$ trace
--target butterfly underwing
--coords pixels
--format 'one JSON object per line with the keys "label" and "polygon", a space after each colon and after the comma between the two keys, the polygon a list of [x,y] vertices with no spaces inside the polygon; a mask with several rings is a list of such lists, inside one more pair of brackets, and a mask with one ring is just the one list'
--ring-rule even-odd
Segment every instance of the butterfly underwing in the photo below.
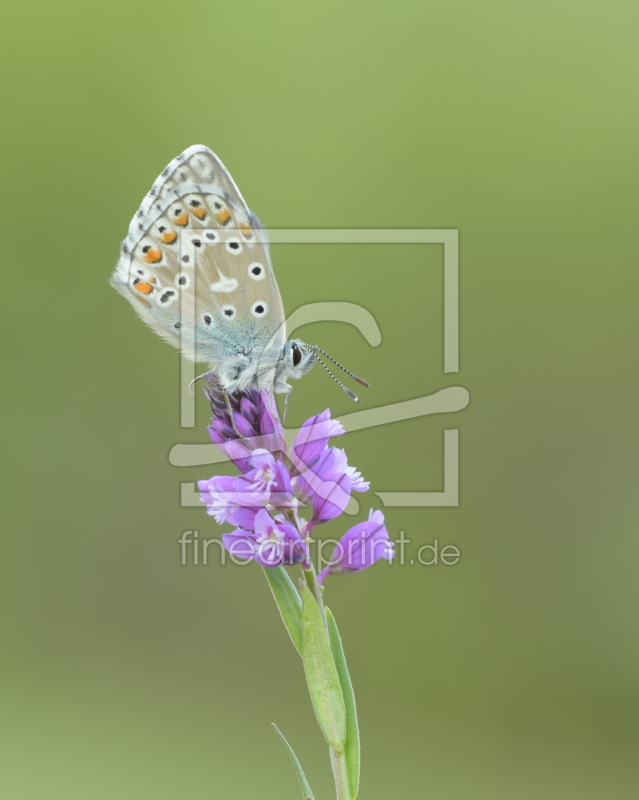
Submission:
{"label": "butterfly underwing", "polygon": [[[219,158],[205,145],[195,145],[185,150],[162,171],[131,221],[111,283],[133,306],[142,319],[191,361],[208,363],[224,393],[259,388],[290,394],[288,378],[300,378],[319,360],[318,351],[344,369],[321,349],[297,339],[287,340],[284,308],[272,268],[266,231],[247,205],[238,188]],[[357,397],[333,376],[340,386],[356,401]],[[346,370],[350,376],[364,385],[369,385]]]}
{"label": "butterfly underwing", "polygon": [[317,355],[299,340],[287,341],[283,304],[272,269],[267,236],[257,217],[250,211],[233,179],[215,154],[203,145],[191,146],[163,169],[131,222],[111,284],[128,299],[145,322],[192,361],[208,363],[226,392],[263,387],[280,392],[291,391],[286,378],[300,378],[314,363]]}

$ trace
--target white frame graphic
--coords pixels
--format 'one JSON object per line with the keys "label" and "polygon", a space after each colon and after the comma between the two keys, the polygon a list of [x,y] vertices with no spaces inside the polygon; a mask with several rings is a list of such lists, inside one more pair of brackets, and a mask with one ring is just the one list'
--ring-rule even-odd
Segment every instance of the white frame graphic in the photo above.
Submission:
{"label": "white frame graphic", "polygon": [[[275,244],[442,244],[444,252],[443,370],[446,374],[459,372],[459,233],[457,229],[275,229],[268,232],[270,241]],[[469,404],[469,392],[458,385],[414,400],[339,416],[346,432],[436,413],[449,413],[461,410]],[[444,489],[440,492],[375,492],[385,507],[450,507],[459,505],[459,429],[453,428],[444,430],[444,452],[443,459]],[[292,314],[287,322],[289,335],[304,323],[320,320],[340,320],[356,325],[372,346],[381,343],[381,334],[373,317],[362,307],[348,303],[315,303],[303,307]],[[224,454],[213,444],[178,444],[173,447],[168,457],[173,466],[200,466],[226,461]],[[181,379],[181,413],[182,427],[195,427],[195,401],[188,388],[195,375],[195,366],[182,358]],[[202,506],[194,483],[181,483],[181,506]],[[354,497],[345,512],[352,514],[359,512],[359,505]],[[296,431],[291,429],[285,434],[291,442]]]}

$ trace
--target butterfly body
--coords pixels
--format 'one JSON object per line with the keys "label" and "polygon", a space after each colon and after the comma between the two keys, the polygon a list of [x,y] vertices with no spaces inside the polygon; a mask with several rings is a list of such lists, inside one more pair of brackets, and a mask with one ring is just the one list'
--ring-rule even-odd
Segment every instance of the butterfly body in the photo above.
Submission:
{"label": "butterfly body", "polygon": [[291,392],[286,379],[302,377],[315,363],[317,354],[300,340],[287,341],[284,309],[271,264],[267,235],[256,216],[250,211],[233,179],[213,152],[203,145],[193,145],[170,163],[155,182],[131,222],[111,284],[128,299],[145,322],[192,361],[208,363],[226,392],[263,387],[275,392]]}

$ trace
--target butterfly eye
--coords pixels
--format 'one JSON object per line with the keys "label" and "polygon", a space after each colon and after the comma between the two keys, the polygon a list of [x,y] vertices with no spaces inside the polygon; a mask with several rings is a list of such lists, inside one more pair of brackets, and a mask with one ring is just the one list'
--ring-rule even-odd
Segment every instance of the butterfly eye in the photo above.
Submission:
{"label": "butterfly eye", "polygon": [[175,285],[181,288],[188,289],[190,285],[190,277],[185,273],[178,273],[175,278]]}
{"label": "butterfly eye", "polygon": [[297,345],[293,345],[292,349],[293,353],[293,364],[296,368],[299,365],[302,359],[302,354],[300,350]]}
{"label": "butterfly eye", "polygon": [[223,314],[229,319],[232,319],[235,315],[236,311],[235,307],[231,305],[226,305],[222,307]]}
{"label": "butterfly eye", "polygon": [[258,281],[264,279],[265,271],[263,265],[257,262],[249,264],[248,270],[248,274],[251,279]]}
{"label": "butterfly eye", "polygon": [[212,317],[208,314],[204,314],[202,318],[204,322],[209,327],[212,323]]}

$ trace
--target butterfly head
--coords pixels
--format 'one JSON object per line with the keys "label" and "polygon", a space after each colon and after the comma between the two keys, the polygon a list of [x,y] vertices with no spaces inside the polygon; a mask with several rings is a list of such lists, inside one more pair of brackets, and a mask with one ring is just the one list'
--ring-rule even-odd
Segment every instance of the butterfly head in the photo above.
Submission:
{"label": "butterfly head", "polygon": [[317,361],[317,356],[313,349],[298,339],[287,341],[283,351],[283,362],[281,374],[281,379],[285,380],[289,378],[299,379],[308,372]]}
{"label": "butterfly head", "polygon": [[296,338],[287,342],[283,350],[277,377],[278,381],[285,382],[276,386],[276,391],[289,391],[285,384],[286,378],[300,378],[309,371],[314,364],[318,361],[348,396],[356,402],[360,402],[356,395],[339,381],[324,362],[319,355],[320,352],[357,382],[369,388],[368,382],[358,377],[344,367],[319,347],[307,344]]}

